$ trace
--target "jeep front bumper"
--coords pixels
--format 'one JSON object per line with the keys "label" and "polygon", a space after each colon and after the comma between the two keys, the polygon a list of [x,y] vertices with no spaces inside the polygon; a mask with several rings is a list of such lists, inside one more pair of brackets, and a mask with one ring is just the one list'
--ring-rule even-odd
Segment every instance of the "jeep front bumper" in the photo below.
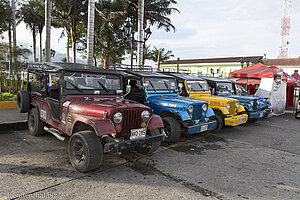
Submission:
{"label": "jeep front bumper", "polygon": [[210,121],[212,122],[207,122],[196,124],[198,125],[188,126],[188,132],[189,134],[193,134],[201,132],[209,131],[214,130],[217,124],[217,122],[215,121]]}
{"label": "jeep front bumper", "polygon": [[232,116],[227,117],[223,120],[225,121],[225,125],[228,126],[236,126],[246,123],[248,119],[248,115],[246,114],[240,114],[242,115]]}
{"label": "jeep front bumper", "polygon": [[147,144],[155,143],[156,142],[163,141],[165,138],[165,134],[163,133],[158,135],[152,136],[146,136],[146,137],[142,139],[132,140],[127,139],[119,142],[110,142],[105,144],[104,147],[104,153],[114,152],[119,150],[123,150],[139,146]]}
{"label": "jeep front bumper", "polygon": [[260,111],[252,112],[249,113],[249,119],[256,118],[261,118],[265,116],[266,115],[266,111],[264,110]]}

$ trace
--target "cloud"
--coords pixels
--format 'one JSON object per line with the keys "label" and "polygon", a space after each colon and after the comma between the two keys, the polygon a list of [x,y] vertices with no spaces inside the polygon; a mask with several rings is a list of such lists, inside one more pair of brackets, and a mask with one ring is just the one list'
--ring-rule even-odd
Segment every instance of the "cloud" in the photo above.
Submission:
{"label": "cloud", "polygon": [[[217,0],[213,1],[207,0],[191,0],[187,1],[178,1],[177,7],[182,14],[176,14],[171,17],[177,29],[175,33],[166,33],[162,31],[152,31],[154,32],[149,43],[153,43],[154,46],[164,47],[173,50],[176,57],[187,58],[198,58],[211,57],[234,56],[259,55],[266,53],[268,57],[276,58],[278,56],[280,36],[280,26],[282,10],[282,1],[266,0],[263,1],[259,0]],[[300,2],[293,2],[291,15],[292,19],[290,43],[291,43],[289,53],[290,57],[297,57],[300,53],[300,47],[296,42],[298,39],[297,34],[300,31],[296,24],[300,19],[299,8],[300,10]]]}

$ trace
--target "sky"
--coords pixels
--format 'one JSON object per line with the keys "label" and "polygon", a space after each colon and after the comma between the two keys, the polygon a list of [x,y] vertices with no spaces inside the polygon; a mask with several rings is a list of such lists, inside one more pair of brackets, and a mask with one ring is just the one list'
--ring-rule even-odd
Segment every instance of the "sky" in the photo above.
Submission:
{"label": "sky", "polygon": [[[151,28],[153,33],[147,43],[149,45],[173,51],[175,58],[180,57],[180,59],[197,58],[229,57],[232,56],[243,56],[262,55],[266,54],[267,58],[277,58],[279,53],[281,20],[282,14],[283,0],[177,0],[178,4],[174,6],[179,9],[181,13],[173,13],[171,16],[172,21],[176,28],[176,31],[166,32],[162,29],[158,31],[155,26]],[[289,53],[289,57],[296,57],[300,56],[300,26],[296,25],[300,23],[300,1],[293,0],[292,3]],[[53,29],[51,33],[51,48],[61,53],[65,53],[66,38],[59,39],[62,29]],[[32,44],[31,32],[27,30],[25,25],[22,24],[17,27],[17,38],[20,43],[26,43],[28,47]],[[43,34],[43,40],[45,37],[45,30]]]}

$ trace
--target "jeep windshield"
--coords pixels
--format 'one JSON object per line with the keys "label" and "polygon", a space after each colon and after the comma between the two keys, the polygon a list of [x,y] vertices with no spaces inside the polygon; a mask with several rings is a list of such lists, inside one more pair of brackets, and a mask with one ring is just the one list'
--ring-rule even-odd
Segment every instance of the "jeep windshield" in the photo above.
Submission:
{"label": "jeep windshield", "polygon": [[217,93],[222,94],[227,94],[229,95],[234,94],[233,84],[232,83],[224,82],[217,82],[217,87],[216,89]]}
{"label": "jeep windshield", "polygon": [[209,86],[208,85],[205,81],[187,81],[186,84],[187,84],[187,88],[188,90],[196,92],[201,91],[207,91],[209,90]]}
{"label": "jeep windshield", "polygon": [[66,89],[71,90],[77,90],[82,92],[84,90],[93,90],[95,94],[100,92],[101,91],[105,91],[105,92],[121,90],[121,81],[119,76],[113,75],[102,74],[85,72],[66,72],[64,75],[64,79],[66,82]]}
{"label": "jeep windshield", "polygon": [[175,79],[163,78],[145,78],[145,82],[148,86],[147,90],[152,91],[160,91],[165,90],[167,91],[176,90],[177,88],[176,84]]}

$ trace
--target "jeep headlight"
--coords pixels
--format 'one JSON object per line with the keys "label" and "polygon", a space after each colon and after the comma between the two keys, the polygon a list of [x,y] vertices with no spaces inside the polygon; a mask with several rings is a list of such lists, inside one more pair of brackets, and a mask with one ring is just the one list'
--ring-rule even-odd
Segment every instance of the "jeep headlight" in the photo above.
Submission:
{"label": "jeep headlight", "polygon": [[207,104],[203,104],[202,109],[203,112],[205,113],[206,112],[208,107],[207,108]]}
{"label": "jeep headlight", "polygon": [[150,117],[150,112],[146,110],[144,110],[141,115],[142,120],[143,122],[147,121]]}
{"label": "jeep headlight", "polygon": [[190,107],[189,105],[187,109],[188,113],[192,114],[194,109],[193,106],[194,105],[190,105]]}
{"label": "jeep headlight", "polygon": [[230,107],[230,103],[227,103],[226,106],[226,107],[229,111]]}
{"label": "jeep headlight", "polygon": [[251,101],[250,103],[253,108],[254,102],[255,101]]}
{"label": "jeep headlight", "polygon": [[123,118],[121,113],[119,112],[118,112],[114,114],[113,118],[113,122],[117,124],[121,123]]}
{"label": "jeep headlight", "polygon": [[240,108],[239,107],[239,103],[237,101],[235,104],[236,109]]}

